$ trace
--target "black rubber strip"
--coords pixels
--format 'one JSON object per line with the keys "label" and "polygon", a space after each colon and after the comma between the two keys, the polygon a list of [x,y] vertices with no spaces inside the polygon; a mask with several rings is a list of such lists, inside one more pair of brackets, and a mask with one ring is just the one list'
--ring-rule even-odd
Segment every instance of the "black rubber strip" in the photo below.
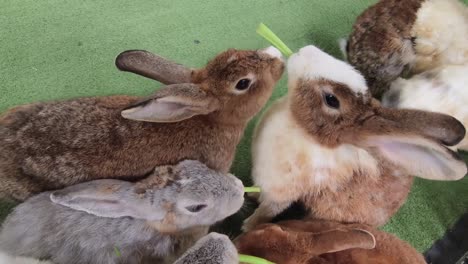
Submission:
{"label": "black rubber strip", "polygon": [[468,212],[466,212],[455,224],[452,228],[447,231],[442,238],[436,241],[424,254],[426,260],[428,264],[457,264],[461,263],[468,264],[468,218]]}

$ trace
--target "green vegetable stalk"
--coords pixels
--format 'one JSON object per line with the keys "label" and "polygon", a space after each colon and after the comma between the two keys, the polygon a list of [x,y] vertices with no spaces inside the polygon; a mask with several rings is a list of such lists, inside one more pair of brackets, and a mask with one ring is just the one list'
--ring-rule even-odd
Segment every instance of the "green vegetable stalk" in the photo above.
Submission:
{"label": "green vegetable stalk", "polygon": [[252,187],[244,187],[244,192],[248,193],[253,192],[261,192],[261,191],[260,187],[256,187],[254,186]]}
{"label": "green vegetable stalk", "polygon": [[279,38],[276,34],[271,31],[267,26],[262,23],[261,22],[256,31],[256,32],[263,37],[282,52],[284,55],[288,57],[292,55],[293,53]]}
{"label": "green vegetable stalk", "polygon": [[274,263],[264,259],[252,256],[247,255],[239,254],[239,262],[243,263],[254,264],[274,264]]}

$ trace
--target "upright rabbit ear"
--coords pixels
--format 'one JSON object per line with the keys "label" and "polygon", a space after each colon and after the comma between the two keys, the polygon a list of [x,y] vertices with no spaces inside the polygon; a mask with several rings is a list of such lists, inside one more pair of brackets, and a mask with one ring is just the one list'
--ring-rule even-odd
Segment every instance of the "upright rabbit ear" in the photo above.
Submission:
{"label": "upright rabbit ear", "polygon": [[202,90],[196,84],[173,84],[175,85],[170,85],[158,91],[152,96],[142,100],[128,107],[121,113],[124,118],[141,121],[166,123],[169,122],[178,122],[192,117],[196,115],[204,115],[219,109],[220,105],[218,99]]}
{"label": "upright rabbit ear", "polygon": [[50,196],[51,201],[57,204],[68,207],[72,209],[82,211],[101,217],[117,218],[126,216],[141,219],[156,221],[163,219],[165,212],[152,205],[145,195],[135,193],[133,183],[117,180],[107,180],[97,180],[74,185],[52,193]]}
{"label": "upright rabbit ear", "polygon": [[187,83],[191,82],[191,76],[192,70],[186,67],[159,56],[147,51],[141,50],[130,50],[120,53],[117,57],[115,63],[117,68],[123,71],[131,72],[140,75],[153,79],[167,85],[168,84]]}

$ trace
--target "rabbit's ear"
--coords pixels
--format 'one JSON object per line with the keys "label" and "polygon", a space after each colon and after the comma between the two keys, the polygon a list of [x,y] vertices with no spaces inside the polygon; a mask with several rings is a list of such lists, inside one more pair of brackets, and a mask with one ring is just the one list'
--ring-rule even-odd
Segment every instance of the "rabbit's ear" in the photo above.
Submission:
{"label": "rabbit's ear", "polygon": [[175,85],[170,85],[158,91],[152,96],[142,100],[128,107],[121,113],[124,118],[141,121],[165,123],[182,121],[197,115],[203,115],[208,114],[219,109],[220,104],[218,99],[204,91],[194,84],[173,84]]}
{"label": "rabbit's ear", "polygon": [[115,61],[116,67],[121,70],[134,73],[149,78],[156,80],[164,84],[168,84],[187,83],[191,82],[191,78],[192,70],[180,64],[171,61],[147,51],[141,50],[129,50],[123,52],[118,55]]}
{"label": "rabbit's ear", "polygon": [[[430,140],[420,137],[404,135],[384,135],[380,136],[371,136],[366,140],[366,144],[371,147],[376,148],[381,155],[388,161],[401,168],[411,175],[432,180],[458,180],[464,177],[467,172],[467,165],[458,154],[442,145]],[[394,175],[398,175],[397,171]]]}
{"label": "rabbit's ear", "polygon": [[314,255],[319,255],[327,253],[331,253],[345,250],[354,248],[371,249],[375,248],[376,244],[376,240],[373,234],[367,230],[355,228],[348,228],[345,227],[337,229],[314,234],[310,233],[299,233],[310,237],[312,242],[314,246],[310,250],[314,251]]}
{"label": "rabbit's ear", "polygon": [[126,216],[141,219],[156,221],[163,219],[165,213],[160,211],[156,207],[151,205],[148,198],[143,194],[139,194],[135,193],[134,187],[133,183],[117,180],[97,180],[74,185],[55,192],[51,193],[50,198],[52,202],[76,210],[83,211],[101,217],[117,218]]}
{"label": "rabbit's ear", "polygon": [[[364,136],[362,142],[368,147],[374,148],[388,161],[411,175],[427,179],[436,180],[457,180],[463,178],[467,171],[466,163],[454,152],[443,145],[455,145],[465,136],[465,128],[458,120],[450,116],[437,113],[405,109],[396,109],[376,108],[375,115],[365,121],[360,134]],[[397,170],[394,175],[398,175]]]}
{"label": "rabbit's ear", "polygon": [[[466,130],[462,123],[452,116],[440,113],[425,111],[410,109],[395,109],[380,107],[377,112],[378,116],[384,119],[387,124],[383,124],[384,128],[391,129],[388,131],[402,131],[420,135],[448,146],[453,146],[459,143],[465,136]],[[393,122],[394,124],[389,127],[388,123]],[[399,126],[397,130],[395,128],[397,124]],[[380,126],[376,123],[376,127]]]}

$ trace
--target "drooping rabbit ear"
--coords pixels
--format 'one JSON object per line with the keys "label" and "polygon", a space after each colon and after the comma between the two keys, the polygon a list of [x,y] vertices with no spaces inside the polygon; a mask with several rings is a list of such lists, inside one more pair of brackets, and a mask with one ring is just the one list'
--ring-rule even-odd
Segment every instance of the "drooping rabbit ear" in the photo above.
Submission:
{"label": "drooping rabbit ear", "polygon": [[212,95],[208,94],[204,91],[194,84],[175,84],[173,85],[169,85],[158,91],[152,96],[142,100],[126,108],[121,114],[124,118],[141,121],[165,123],[181,121],[192,117],[196,115],[205,115],[219,109],[220,105],[219,100]]}
{"label": "drooping rabbit ear", "polygon": [[134,73],[149,78],[153,79],[167,85],[168,84],[187,83],[191,82],[191,78],[192,70],[186,67],[159,56],[147,51],[141,50],[130,50],[122,52],[118,55],[115,61],[116,67],[121,70]]}
{"label": "drooping rabbit ear", "polygon": [[418,137],[405,135],[382,135],[380,136],[371,136],[366,139],[365,144],[377,149],[384,158],[400,168],[410,175],[426,179],[435,180],[458,180],[464,177],[467,172],[467,165],[458,154],[447,148],[431,140],[426,139],[422,137]]}
{"label": "drooping rabbit ear", "polygon": [[310,250],[313,251],[313,255],[319,255],[327,253],[331,253],[345,250],[354,248],[371,249],[375,248],[376,244],[376,240],[373,234],[367,230],[354,228],[348,228],[345,227],[337,229],[314,234],[310,233],[301,233],[301,235],[307,237],[312,241],[309,242],[314,242]]}
{"label": "drooping rabbit ear", "polygon": [[101,217],[115,218],[128,216],[135,218],[156,221],[163,219],[165,214],[164,209],[159,209],[155,206],[151,206],[149,199],[143,194],[139,194],[135,193],[133,183],[117,180],[105,179],[107,180],[97,180],[74,185],[55,192],[51,193],[50,198],[52,202],[76,210],[83,211]]}
{"label": "drooping rabbit ear", "polygon": [[453,146],[459,143],[465,136],[466,130],[462,123],[452,116],[440,113],[417,110],[409,109],[394,109],[381,107],[378,111],[378,115],[386,120],[400,124],[402,130],[421,135],[434,140],[448,146]]}
{"label": "drooping rabbit ear", "polygon": [[411,175],[427,179],[436,180],[457,180],[463,178],[467,171],[466,163],[455,153],[442,144],[449,145],[457,144],[465,135],[465,128],[459,121],[452,117],[447,115],[436,113],[404,109],[397,109],[375,108],[375,115],[364,122],[361,133],[364,137],[361,143],[368,147],[374,148],[387,160]]}

